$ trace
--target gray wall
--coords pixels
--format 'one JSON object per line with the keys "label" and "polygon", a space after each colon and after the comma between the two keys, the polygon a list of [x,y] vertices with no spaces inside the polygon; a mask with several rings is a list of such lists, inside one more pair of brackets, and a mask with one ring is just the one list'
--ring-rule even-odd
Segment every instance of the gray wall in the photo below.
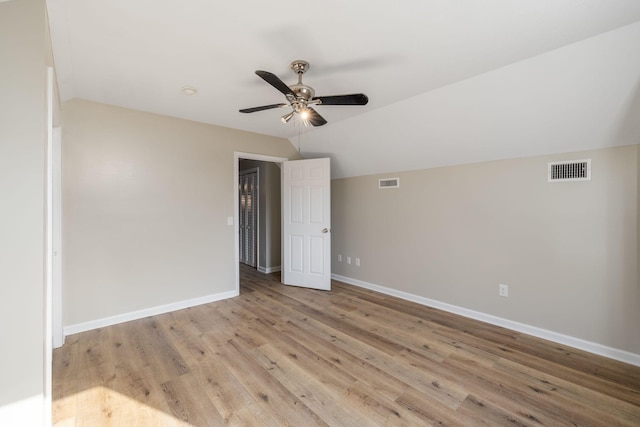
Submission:
{"label": "gray wall", "polygon": [[227,225],[227,218],[234,214],[234,151],[286,157],[298,155],[288,140],[73,99],[62,105],[63,127],[62,147],[63,177],[63,241],[64,325],[68,326],[135,311],[235,290],[234,227]]}
{"label": "gray wall", "polygon": [[266,223],[266,236],[268,244],[268,250],[266,256],[265,267],[269,269],[277,269],[281,268],[281,167],[274,163],[267,162],[265,166],[267,181],[267,202],[266,210],[267,214]]}
{"label": "gray wall", "polygon": [[3,326],[0,339],[3,344],[0,354],[0,425],[42,425],[44,418],[44,346],[45,340],[44,317],[45,190],[46,120],[45,109],[47,50],[46,12],[44,0],[22,0],[0,3],[0,194],[2,198],[0,212],[0,322]]}
{"label": "gray wall", "polygon": [[254,160],[242,159],[239,166],[240,170],[258,168],[259,172],[259,235],[258,266],[262,271],[281,268],[281,262],[281,171],[280,167],[274,163]]}
{"label": "gray wall", "polygon": [[[640,355],[640,289],[638,273],[639,145],[585,152],[490,162],[409,172],[339,179],[332,181],[333,273],[507,319],[630,352]],[[576,159],[592,158],[592,181],[548,183],[546,177],[547,161]],[[400,189],[377,189],[378,178],[400,176]],[[337,262],[337,254],[361,258],[361,267]],[[510,298],[498,297],[498,283],[510,285]]]}

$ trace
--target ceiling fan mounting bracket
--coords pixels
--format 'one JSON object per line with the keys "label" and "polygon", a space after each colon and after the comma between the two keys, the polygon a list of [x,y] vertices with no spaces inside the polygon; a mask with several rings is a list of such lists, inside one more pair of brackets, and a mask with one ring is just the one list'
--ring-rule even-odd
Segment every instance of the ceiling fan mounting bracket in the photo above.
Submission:
{"label": "ceiling fan mounting bracket", "polygon": [[305,73],[309,68],[310,66],[308,62],[303,60],[295,60],[291,62],[291,68],[294,72],[295,73],[300,75]]}

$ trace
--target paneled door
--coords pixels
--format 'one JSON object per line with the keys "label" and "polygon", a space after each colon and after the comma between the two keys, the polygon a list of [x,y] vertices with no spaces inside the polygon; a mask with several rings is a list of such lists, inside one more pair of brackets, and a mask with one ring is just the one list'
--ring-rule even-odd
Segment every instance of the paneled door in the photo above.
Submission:
{"label": "paneled door", "polygon": [[239,261],[256,268],[257,254],[257,238],[258,216],[258,172],[254,169],[249,171],[241,171],[239,177]]}
{"label": "paneled door", "polygon": [[282,279],[284,284],[327,290],[331,290],[331,248],[330,195],[330,158],[315,159],[283,162],[282,196],[283,200],[283,248],[284,264]]}

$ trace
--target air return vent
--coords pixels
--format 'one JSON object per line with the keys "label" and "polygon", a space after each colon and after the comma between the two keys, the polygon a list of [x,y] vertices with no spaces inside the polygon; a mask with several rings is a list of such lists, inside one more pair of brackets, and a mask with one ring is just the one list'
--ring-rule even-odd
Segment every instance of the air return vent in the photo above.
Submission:
{"label": "air return vent", "polygon": [[587,159],[585,160],[580,160],[556,162],[552,162],[548,163],[548,182],[567,181],[587,181],[591,179],[591,159]]}
{"label": "air return vent", "polygon": [[399,178],[386,178],[384,179],[380,179],[379,182],[379,188],[398,188],[399,186]]}

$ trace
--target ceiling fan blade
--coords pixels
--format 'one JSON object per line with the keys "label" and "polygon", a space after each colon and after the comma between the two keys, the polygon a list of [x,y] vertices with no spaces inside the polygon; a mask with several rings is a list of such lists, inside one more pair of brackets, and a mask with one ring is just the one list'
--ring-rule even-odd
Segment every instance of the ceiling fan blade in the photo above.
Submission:
{"label": "ceiling fan blade", "polygon": [[320,100],[322,105],[366,105],[368,102],[368,97],[364,94],[358,94],[337,95],[331,96],[324,96],[314,97],[313,100]]}
{"label": "ceiling fan blade", "polygon": [[309,116],[307,120],[315,127],[316,126],[321,126],[327,123],[327,122],[317,111],[310,107],[307,107],[308,113],[309,111]]}
{"label": "ceiling fan blade", "polygon": [[264,80],[282,93],[286,95],[291,95],[295,97],[294,92],[278,77],[274,74],[267,71],[257,70],[256,69],[255,73]]}
{"label": "ceiling fan blade", "polygon": [[262,106],[243,109],[240,109],[239,112],[244,113],[250,113],[271,109],[284,107],[288,105],[289,104],[280,103],[278,104],[274,104]]}

